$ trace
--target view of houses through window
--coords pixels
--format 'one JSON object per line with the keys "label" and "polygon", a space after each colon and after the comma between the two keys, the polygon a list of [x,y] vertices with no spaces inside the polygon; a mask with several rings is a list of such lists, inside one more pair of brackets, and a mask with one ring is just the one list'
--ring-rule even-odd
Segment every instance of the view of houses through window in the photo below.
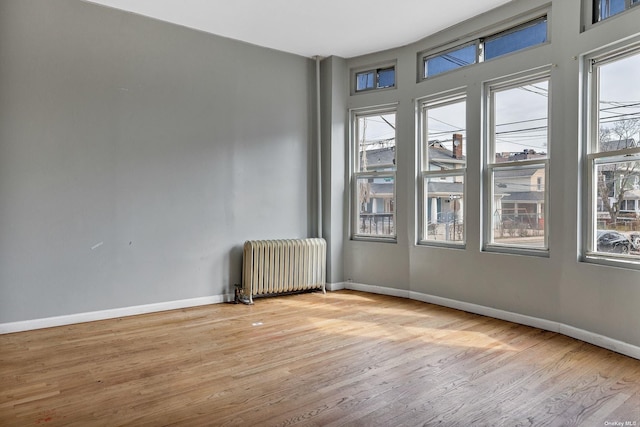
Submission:
{"label": "view of houses through window", "polygon": [[353,140],[355,147],[355,158],[353,199],[355,208],[354,220],[352,226],[354,236],[367,237],[396,238],[395,205],[396,137],[396,112],[392,109],[384,109],[379,111],[368,111],[355,113],[353,117]]}
{"label": "view of houses through window", "polygon": [[[419,244],[464,247],[467,237],[466,184],[479,177],[467,176],[467,163],[482,160],[481,206],[471,208],[481,208],[481,243],[484,250],[546,256],[549,252],[549,190],[555,188],[550,182],[550,144],[568,144],[572,141],[550,141],[550,120],[551,66],[482,81],[482,105],[467,105],[471,86],[420,98],[415,102],[417,136],[416,239]],[[581,201],[578,212],[581,229],[580,251],[584,259],[593,262],[624,262],[635,267],[640,264],[640,79],[640,41],[606,48],[584,56],[584,146],[580,176],[582,192],[576,191],[575,197]],[[351,237],[396,241],[396,106],[384,106],[351,110]],[[537,11],[517,25],[432,53],[426,51],[417,53],[418,83],[444,73],[548,42],[548,16]],[[395,66],[353,71],[354,92],[395,86]],[[482,142],[478,159],[468,159],[467,110],[481,114],[482,134],[470,139]],[[589,8],[597,8],[600,20],[635,7],[640,0],[597,0]]]}
{"label": "view of houses through window", "polygon": [[488,110],[490,127],[490,134],[487,141],[487,169],[490,195],[487,214],[489,233],[487,244],[536,249],[547,249],[546,232],[547,226],[546,222],[548,153],[549,81],[548,76],[528,81],[495,85],[489,88]]}
{"label": "view of houses through window", "polygon": [[640,49],[626,53],[600,57],[592,62],[593,69],[591,75],[593,96],[591,106],[593,113],[591,152],[588,156],[592,175],[590,185],[590,189],[592,204],[590,208],[590,252],[597,254],[623,258],[628,257],[640,259],[640,85],[637,80],[640,70]]}
{"label": "view of houses through window", "polygon": [[423,190],[421,204],[422,208],[421,241],[464,243],[465,239],[464,227],[465,223],[464,207],[466,160],[466,99],[462,96],[454,96],[422,104],[421,118],[423,130],[421,147],[422,181]]}

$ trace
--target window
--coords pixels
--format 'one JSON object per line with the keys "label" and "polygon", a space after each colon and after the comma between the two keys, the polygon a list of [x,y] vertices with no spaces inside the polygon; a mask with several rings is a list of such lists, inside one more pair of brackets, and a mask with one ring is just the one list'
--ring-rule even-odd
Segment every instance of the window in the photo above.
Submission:
{"label": "window", "polygon": [[352,224],[352,236],[365,238],[396,239],[396,193],[395,189],[396,169],[396,114],[395,107],[387,108],[352,111],[352,143],[353,151],[352,198],[353,213]]}
{"label": "window", "polygon": [[593,23],[598,22],[625,11],[639,4],[640,4],[640,0],[594,0],[593,13]]}
{"label": "window", "polygon": [[462,67],[469,65],[474,64],[478,61],[478,48],[476,43],[461,47],[457,47],[449,51],[424,58],[424,77],[426,78]]}
{"label": "window", "polygon": [[420,105],[420,121],[421,135],[420,139],[421,167],[421,218],[419,239],[421,243],[462,245],[465,241],[465,211],[464,206],[466,166],[466,100],[464,94],[454,94],[443,98],[423,101]]}
{"label": "window", "polygon": [[503,55],[541,44],[546,42],[547,38],[547,18],[545,17],[506,31],[490,37],[487,37],[484,42],[484,59],[488,60],[499,57]]}
{"label": "window", "polygon": [[640,73],[640,46],[634,48],[610,52],[587,59],[587,65],[590,71],[587,75],[589,92],[588,100],[587,165],[587,195],[585,199],[587,216],[585,222],[587,226],[585,254],[588,260],[604,260],[640,262],[640,231],[640,213],[637,208],[640,192],[638,184],[640,173],[640,84],[637,78]]}
{"label": "window", "polygon": [[420,55],[422,59],[422,79],[430,78],[443,73],[496,58],[511,53],[542,44],[548,41],[548,28],[547,15],[507,29],[498,33],[479,38],[464,44],[456,46],[447,50],[424,56]]}
{"label": "window", "polygon": [[549,74],[488,85],[487,94],[487,121],[488,125],[485,187],[487,192],[485,211],[485,249],[536,254],[545,253],[548,247],[547,241],[548,161]]}
{"label": "window", "polygon": [[381,68],[363,71],[355,73],[355,91],[358,92],[379,89],[395,87],[395,66],[390,66],[392,67]]}

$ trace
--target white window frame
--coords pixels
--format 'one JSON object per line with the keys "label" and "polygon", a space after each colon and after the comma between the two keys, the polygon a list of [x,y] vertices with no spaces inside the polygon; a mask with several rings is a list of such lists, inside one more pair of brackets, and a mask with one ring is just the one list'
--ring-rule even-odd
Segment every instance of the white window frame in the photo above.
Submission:
{"label": "white window frame", "polygon": [[[397,70],[396,61],[391,61],[373,65],[352,69],[350,73],[351,77],[351,93],[352,95],[396,89],[398,84],[397,79]],[[357,75],[366,73],[374,73],[374,86],[375,87],[357,90]],[[392,86],[378,87],[379,81],[379,71],[394,69],[394,83]]]}
{"label": "white window frame", "polygon": [[[467,95],[465,87],[417,100],[418,124],[418,181],[417,186],[419,193],[418,213],[419,223],[417,228],[418,232],[417,243],[420,245],[439,246],[466,248],[466,239],[467,205],[466,201],[467,189],[467,158],[463,168],[440,171],[429,171],[428,142],[427,110],[463,102],[465,102],[465,111],[466,109]],[[437,178],[457,177],[463,176],[463,197],[462,217],[463,224],[462,241],[456,241],[450,240],[440,241],[427,239],[428,227],[428,218],[426,194],[427,190],[426,183],[428,179]]]}
{"label": "white window frame", "polygon": [[582,237],[581,260],[585,262],[636,269],[640,271],[640,260],[621,255],[596,251],[596,245],[598,201],[597,187],[599,178],[596,172],[597,166],[608,163],[628,161],[632,158],[640,162],[640,148],[628,148],[620,150],[602,152],[598,151],[599,125],[599,82],[598,67],[626,57],[640,55],[640,38],[611,48],[598,51],[583,57],[583,93],[583,160],[584,166],[582,184],[583,195],[581,204],[583,208],[582,225]]}
{"label": "white window frame", "polygon": [[625,0],[625,9],[618,13],[605,18],[600,18],[598,11],[598,0],[582,0],[582,32],[598,25],[603,22],[607,22],[619,16],[624,15],[631,10],[640,10],[640,2],[634,2],[631,0]]}
{"label": "white window frame", "polygon": [[[551,75],[549,67],[542,69],[522,73],[506,79],[499,79],[485,83],[484,90],[484,113],[485,132],[484,136],[483,191],[483,251],[535,256],[549,257],[549,201],[550,152],[551,108],[550,98],[552,93]],[[543,159],[512,161],[503,162],[499,163],[495,162],[495,117],[493,113],[494,93],[529,84],[533,84],[541,81],[548,81],[549,87],[549,97],[547,115],[547,156]],[[544,187],[544,243],[542,247],[496,243],[493,238],[494,226],[493,202],[495,185],[494,180],[494,171],[499,170],[516,170],[536,168],[544,167],[545,178]]]}
{"label": "white window frame", "polygon": [[[486,30],[478,32],[455,42],[440,46],[434,49],[430,49],[418,52],[418,71],[417,82],[425,81],[463,69],[481,63],[488,61],[492,61],[515,54],[546,45],[551,43],[551,11],[550,7],[546,6],[531,11],[499,25],[492,27],[490,32]],[[545,18],[547,22],[547,33],[546,42],[528,47],[493,58],[485,61],[484,54],[484,41],[490,39],[511,33],[527,27],[529,25]],[[430,59],[459,49],[471,45],[476,45],[476,62],[468,65],[463,66],[428,77],[426,75],[426,61]]]}
{"label": "white window frame", "polygon": [[[398,115],[397,104],[388,104],[379,106],[354,109],[350,110],[350,150],[349,169],[351,178],[350,189],[350,210],[351,214],[350,229],[351,240],[360,240],[386,242],[397,242],[397,163],[394,171],[359,171],[359,150],[358,127],[357,122],[360,117],[386,114],[393,113],[396,115],[396,128]],[[393,193],[393,204],[392,219],[394,227],[394,233],[383,235],[363,233],[359,232],[360,211],[360,207],[358,203],[358,179],[385,179],[390,177],[394,182]],[[397,127],[396,129],[395,141],[396,159],[398,146],[397,133]]]}

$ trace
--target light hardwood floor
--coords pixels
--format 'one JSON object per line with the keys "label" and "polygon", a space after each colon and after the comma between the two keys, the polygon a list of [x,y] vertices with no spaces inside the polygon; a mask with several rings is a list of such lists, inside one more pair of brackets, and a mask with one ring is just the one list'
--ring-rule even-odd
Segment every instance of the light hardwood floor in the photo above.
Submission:
{"label": "light hardwood floor", "polygon": [[0,336],[0,426],[184,425],[267,426],[311,425],[324,426],[595,426],[640,426],[640,361],[554,333],[406,299],[348,291],[258,299],[254,306],[221,304]]}

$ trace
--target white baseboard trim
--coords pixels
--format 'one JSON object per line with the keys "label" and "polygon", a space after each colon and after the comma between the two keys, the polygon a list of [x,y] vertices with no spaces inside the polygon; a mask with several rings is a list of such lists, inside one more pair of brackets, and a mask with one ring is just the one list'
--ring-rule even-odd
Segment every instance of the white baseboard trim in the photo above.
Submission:
{"label": "white baseboard trim", "polygon": [[234,301],[234,295],[228,294],[224,295],[220,295],[173,301],[98,311],[30,320],[0,324],[0,334],[5,334],[67,325],[137,315],[205,305]]}
{"label": "white baseboard trim", "polygon": [[345,289],[345,282],[338,282],[334,283],[327,283],[325,287],[326,290],[329,291],[336,291]]}
{"label": "white baseboard trim", "polygon": [[636,359],[640,359],[640,347],[621,341],[561,323],[493,308],[446,298],[415,292],[349,282],[344,285],[348,289],[406,298],[456,309],[516,323],[562,334]]}
{"label": "white baseboard trim", "polygon": [[406,290],[403,290],[391,288],[376,286],[352,282],[346,282],[345,285],[345,289],[361,291],[370,293],[374,293],[405,298],[410,298],[410,292]]}

